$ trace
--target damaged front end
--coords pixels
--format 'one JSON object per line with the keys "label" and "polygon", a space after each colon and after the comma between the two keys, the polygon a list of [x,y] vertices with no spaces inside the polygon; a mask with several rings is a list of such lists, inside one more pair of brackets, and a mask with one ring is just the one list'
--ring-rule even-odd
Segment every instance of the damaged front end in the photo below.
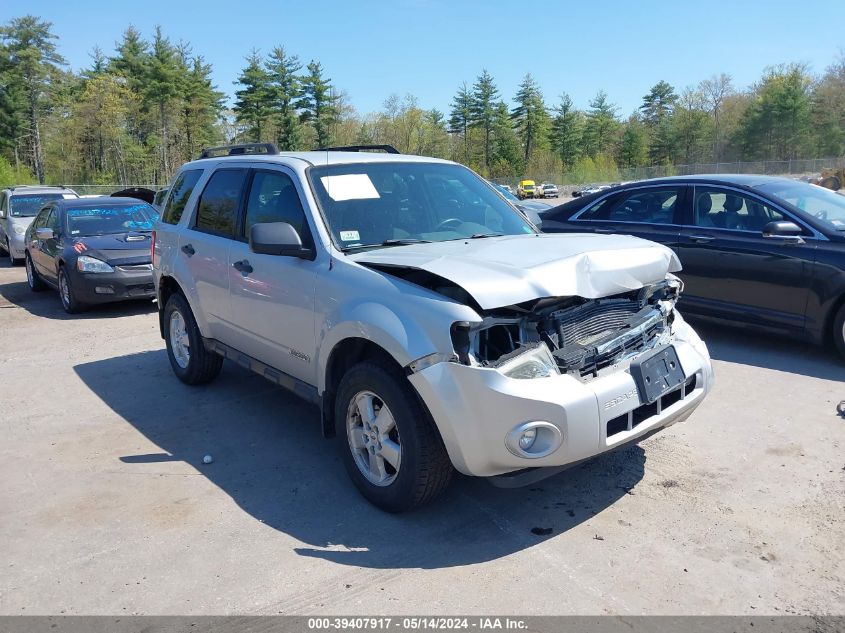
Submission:
{"label": "damaged front end", "polygon": [[681,281],[671,273],[665,280],[634,291],[597,299],[587,299],[579,297],[547,298],[486,312],[481,323],[455,323],[452,328],[452,342],[459,361],[464,365],[494,368],[510,378],[522,379],[567,374],[584,381],[597,377],[643,352],[669,342],[674,316],[674,307],[681,290]]}

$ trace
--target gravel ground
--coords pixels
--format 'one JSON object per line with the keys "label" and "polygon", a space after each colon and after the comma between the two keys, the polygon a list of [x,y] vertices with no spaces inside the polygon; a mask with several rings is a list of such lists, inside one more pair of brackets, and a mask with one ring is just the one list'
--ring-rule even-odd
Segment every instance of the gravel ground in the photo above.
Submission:
{"label": "gravel ground", "polygon": [[[320,439],[316,409],[229,363],[215,384],[188,388],[171,376],[152,304],[114,306],[72,317],[63,314],[55,292],[29,293],[22,268],[0,267],[0,430],[0,614],[425,614],[768,614],[845,612],[845,450],[845,421],[835,410],[845,395],[845,365],[828,351],[701,326],[715,361],[718,384],[691,419],[630,448],[595,460],[524,490],[499,490],[482,481],[460,476],[440,502],[414,513],[391,517],[369,506],[348,482],[333,442]],[[551,534],[538,536],[532,528],[551,528]]]}

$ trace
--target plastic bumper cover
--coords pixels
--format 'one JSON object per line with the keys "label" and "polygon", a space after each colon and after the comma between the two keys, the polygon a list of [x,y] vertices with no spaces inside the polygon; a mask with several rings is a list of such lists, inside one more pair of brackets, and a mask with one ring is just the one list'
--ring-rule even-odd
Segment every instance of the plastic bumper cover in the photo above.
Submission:
{"label": "plastic bumper cover", "polygon": [[[678,316],[673,328],[675,334],[671,341],[689,383],[684,395],[656,413],[642,419],[630,430],[615,430],[608,437],[608,423],[643,407],[633,376],[625,369],[584,382],[566,375],[524,380],[509,379],[494,369],[471,367],[451,362],[439,363],[408,376],[433,416],[454,466],[463,474],[488,477],[523,469],[562,466],[581,461],[642,437],[687,418],[700,403],[712,386],[713,372],[707,348],[694,331]],[[519,456],[508,449],[504,440],[515,427],[530,421],[547,421],[559,429],[563,441],[558,448],[544,457],[530,458]]]}

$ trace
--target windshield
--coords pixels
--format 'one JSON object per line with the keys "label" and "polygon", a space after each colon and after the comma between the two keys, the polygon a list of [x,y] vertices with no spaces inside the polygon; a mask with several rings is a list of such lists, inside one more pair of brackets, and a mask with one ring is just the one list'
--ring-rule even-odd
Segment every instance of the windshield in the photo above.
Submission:
{"label": "windshield", "polygon": [[49,193],[45,194],[12,195],[10,199],[10,212],[12,217],[32,217],[36,216],[42,207],[49,202],[61,199],[65,196],[59,193]]}
{"label": "windshield", "polygon": [[536,232],[520,214],[487,185],[482,179],[466,168],[451,164],[386,162],[312,167],[310,173],[311,181],[330,230],[344,250],[424,241],[433,242],[496,235],[511,235]]}
{"label": "windshield", "polygon": [[834,230],[845,231],[845,197],[825,188],[801,182],[778,182],[765,183],[755,187],[760,190],[784,200],[828,225]]}
{"label": "windshield", "polygon": [[67,234],[73,236],[90,236],[121,233],[132,231],[151,231],[156,217],[155,211],[147,203],[128,203],[124,205],[111,205],[75,207],[66,210]]}

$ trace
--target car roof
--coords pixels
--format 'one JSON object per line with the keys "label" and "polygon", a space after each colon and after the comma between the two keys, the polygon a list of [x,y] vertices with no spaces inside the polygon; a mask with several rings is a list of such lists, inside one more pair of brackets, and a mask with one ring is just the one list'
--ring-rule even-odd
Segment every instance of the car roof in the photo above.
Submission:
{"label": "car roof", "polygon": [[236,162],[240,161],[261,162],[290,165],[297,162],[305,162],[312,166],[337,165],[360,163],[391,163],[402,162],[456,164],[452,161],[424,156],[400,154],[368,152],[319,151],[305,151],[301,152],[281,152],[277,154],[245,154],[198,159],[185,165],[204,167],[230,161]]}
{"label": "car roof", "polygon": [[698,174],[694,175],[683,175],[635,181],[620,186],[625,187],[640,185],[645,183],[652,184],[683,182],[724,183],[748,187],[754,187],[771,182],[789,182],[794,180],[789,178],[780,176],[771,176],[755,174]]}
{"label": "car roof", "polygon": [[67,193],[76,195],[76,192],[69,188],[61,186],[33,185],[17,185],[19,186],[9,187],[4,190],[10,195],[33,194],[58,193]]}

